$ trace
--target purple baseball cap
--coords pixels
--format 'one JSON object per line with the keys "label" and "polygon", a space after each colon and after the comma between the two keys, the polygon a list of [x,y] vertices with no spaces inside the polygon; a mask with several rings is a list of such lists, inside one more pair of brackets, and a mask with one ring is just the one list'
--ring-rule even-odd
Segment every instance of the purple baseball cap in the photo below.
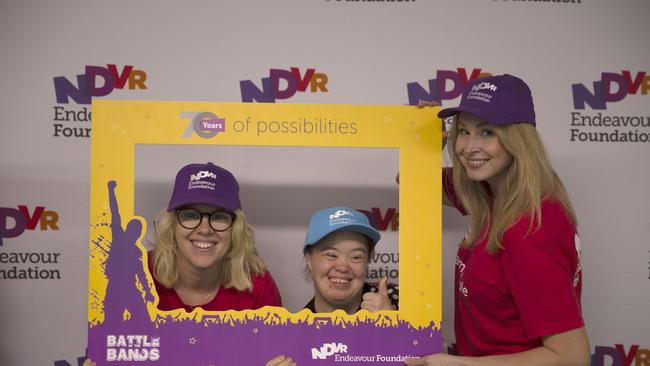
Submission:
{"label": "purple baseball cap", "polygon": [[487,122],[497,125],[506,125],[518,123],[528,123],[536,126],[534,107],[531,90],[525,82],[519,78],[508,74],[476,79],[465,86],[462,93],[461,101],[458,107],[442,109],[438,114],[441,119],[463,112],[472,114]]}
{"label": "purple baseball cap", "polygon": [[174,187],[167,211],[171,211],[182,206],[192,204],[209,204],[233,211],[241,208],[239,193],[239,184],[231,172],[209,162],[205,164],[189,164],[180,169],[176,176]]}

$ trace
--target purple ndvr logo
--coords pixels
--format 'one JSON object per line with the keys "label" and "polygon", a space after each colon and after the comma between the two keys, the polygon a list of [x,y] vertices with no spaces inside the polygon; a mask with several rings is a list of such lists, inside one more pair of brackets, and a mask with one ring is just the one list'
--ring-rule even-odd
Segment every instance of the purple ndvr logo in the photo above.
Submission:
{"label": "purple ndvr logo", "polygon": [[637,72],[634,78],[629,70],[624,70],[620,73],[602,72],[601,79],[593,82],[593,92],[589,91],[585,85],[581,84],[572,84],[572,88],[574,108],[580,110],[585,109],[586,104],[595,110],[606,110],[608,102],[616,102],[620,101],[629,95],[636,95],[641,88],[641,95],[647,95],[650,90],[650,76],[646,76],[646,72]]}
{"label": "purple ndvr logo", "polygon": [[[126,86],[128,80],[128,89],[147,89],[145,83],[147,76],[145,72],[141,70],[135,70],[133,66],[129,65],[125,65],[119,73],[116,64],[107,64],[107,67],[86,65],[84,74],[77,75],[77,86],[61,75],[53,78],[57,103],[62,104],[69,104],[69,99],[73,99],[77,104],[91,104],[92,97],[97,97],[109,95],[114,89],[122,89]],[[99,80],[103,84],[98,85]]]}
{"label": "purple ndvr logo", "polygon": [[44,206],[36,206],[31,214],[28,205],[18,205],[18,209],[10,207],[0,207],[0,246],[3,246],[3,238],[14,238],[23,234],[25,230],[36,230],[37,225],[40,225],[40,230],[59,230],[58,223],[59,216],[56,211],[46,210]]}
{"label": "purple ndvr logo", "polygon": [[458,68],[455,70],[438,70],[436,74],[436,78],[428,80],[428,90],[417,82],[411,82],[407,84],[407,89],[409,105],[417,105],[420,100],[436,102],[440,104],[444,100],[451,100],[460,96],[466,84],[478,78],[493,76],[490,73],[484,72],[479,68],[474,68],[468,75],[468,70],[464,68]]}
{"label": "purple ndvr logo", "polygon": [[316,69],[308,68],[303,75],[298,67],[291,67],[290,70],[278,69],[269,69],[269,77],[262,78],[261,82],[262,86],[261,89],[250,80],[241,80],[240,83],[242,102],[252,102],[275,103],[277,99],[287,99],[293,97],[298,92],[306,92],[309,86],[312,93],[321,92],[325,93],[328,92],[327,86],[328,76],[324,73],[316,72]]}

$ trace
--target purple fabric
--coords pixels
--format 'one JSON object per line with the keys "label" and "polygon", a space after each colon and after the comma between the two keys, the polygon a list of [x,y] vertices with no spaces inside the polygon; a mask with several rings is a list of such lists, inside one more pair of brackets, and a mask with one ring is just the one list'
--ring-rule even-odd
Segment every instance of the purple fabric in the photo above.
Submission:
{"label": "purple fabric", "polygon": [[170,211],[182,206],[192,204],[209,204],[233,211],[241,208],[239,196],[239,184],[231,172],[209,162],[205,164],[190,164],[183,167],[177,174],[173,191],[167,211]]}
{"label": "purple fabric", "polygon": [[[99,366],[121,364],[156,365],[233,365],[252,366],[263,365],[269,360],[279,355],[289,356],[300,365],[321,365],[362,364],[403,365],[403,357],[412,357],[441,352],[442,334],[439,323],[416,328],[401,320],[394,324],[388,319],[347,321],[343,319],[315,318],[311,325],[306,322],[285,322],[268,308],[262,308],[262,315],[250,315],[244,320],[235,320],[226,311],[204,316],[201,320],[193,319],[181,320],[167,312],[151,318],[147,306],[153,310],[154,289],[148,287],[144,279],[143,264],[144,251],[136,245],[142,229],[140,222],[133,218],[123,230],[115,193],[116,183],[110,182],[109,187],[112,241],[102,236],[93,241],[96,250],[105,250],[109,254],[104,273],[108,276],[108,285],[103,302],[97,293],[91,293],[90,306],[103,308],[104,319],[88,325],[88,356]],[[94,222],[93,225],[108,226],[106,222]],[[135,282],[139,282],[143,285],[139,289]]]}
{"label": "purple fabric", "polygon": [[536,126],[534,106],[531,90],[523,80],[509,74],[480,78],[468,83],[463,90],[460,105],[456,107],[443,109],[437,114],[442,119],[463,112],[472,114],[487,122],[497,125],[507,125],[517,123],[528,123]]}

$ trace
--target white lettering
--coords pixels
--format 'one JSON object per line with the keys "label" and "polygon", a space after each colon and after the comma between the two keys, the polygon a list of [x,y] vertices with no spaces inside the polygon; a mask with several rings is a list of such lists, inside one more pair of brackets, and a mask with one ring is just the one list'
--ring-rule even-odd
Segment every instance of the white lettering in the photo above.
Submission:
{"label": "white lettering", "polygon": [[221,130],[223,129],[223,125],[222,123],[218,123],[212,122],[202,121],[203,128],[206,129]]}
{"label": "white lettering", "polygon": [[107,335],[107,347],[115,347],[116,343],[116,336],[112,335]]}
{"label": "white lettering", "polygon": [[325,359],[328,357],[338,353],[347,353],[347,345],[340,343],[331,342],[333,343],[325,343],[319,348],[311,348],[312,359]]}
{"label": "white lettering", "polygon": [[210,172],[211,171],[201,171],[196,174],[191,175],[190,180],[193,181],[199,180],[207,177],[209,178],[216,179],[216,175],[215,174]]}
{"label": "white lettering", "polygon": [[107,346],[106,353],[106,361],[158,361],[160,358],[160,337],[150,337],[146,335],[107,335],[106,342]]}
{"label": "white lettering", "polygon": [[495,85],[488,82],[482,82],[472,87],[472,91],[479,91],[485,89],[491,90],[492,91],[496,91],[497,89],[497,87]]}
{"label": "white lettering", "polygon": [[334,213],[329,215],[330,220],[337,219],[342,216],[345,215],[350,215],[351,217],[351,213],[349,211],[345,210],[338,210]]}
{"label": "white lettering", "polygon": [[113,348],[108,348],[107,350],[106,361],[115,361],[117,357],[117,350]]}
{"label": "white lettering", "polygon": [[461,294],[466,297],[468,296],[468,291],[466,287],[464,285],[464,281],[463,279],[466,266],[458,256],[456,258],[456,266],[458,270],[459,276],[458,274],[459,280],[459,285],[458,289]]}

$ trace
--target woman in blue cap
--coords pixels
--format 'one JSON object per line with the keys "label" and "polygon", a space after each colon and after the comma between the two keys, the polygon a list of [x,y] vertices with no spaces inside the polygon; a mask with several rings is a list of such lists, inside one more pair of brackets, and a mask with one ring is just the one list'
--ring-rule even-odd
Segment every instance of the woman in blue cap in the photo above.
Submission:
{"label": "woman in blue cap", "polygon": [[552,167],[537,130],[532,95],[528,86],[519,78],[507,74],[474,80],[465,87],[459,107],[440,110],[439,118],[453,118],[453,126],[449,134],[453,167],[443,172],[443,201],[470,216],[470,229],[459,247],[456,260],[455,313],[455,330],[458,356],[438,354],[407,361],[407,365],[475,365],[479,366],[502,365],[550,366],[557,365],[588,365],[590,360],[589,346],[582,316],[580,299],[582,284],[580,260],[580,243],[576,228],[577,220],[564,186]]}
{"label": "woman in blue cap", "polygon": [[314,312],[331,312],[340,309],[351,315],[362,309],[373,312],[380,310],[394,310],[397,306],[397,294],[395,286],[389,286],[387,278],[382,278],[377,286],[366,283],[369,261],[380,238],[379,232],[370,225],[366,215],[348,207],[332,207],[315,212],[311,217],[303,249],[307,272],[314,285],[314,296],[305,307]]}
{"label": "woman in blue cap", "polygon": [[[349,314],[353,314],[362,309],[372,312],[382,310],[396,310],[398,305],[398,295],[396,287],[388,284],[388,278],[382,278],[377,286],[366,283],[369,260],[380,237],[379,232],[372,227],[364,214],[351,208],[338,206],[319,210],[311,216],[303,249],[307,272],[314,285],[314,296],[305,307],[315,313],[322,313],[342,310]],[[265,366],[296,366],[295,362],[289,357],[282,355],[267,362]]]}

